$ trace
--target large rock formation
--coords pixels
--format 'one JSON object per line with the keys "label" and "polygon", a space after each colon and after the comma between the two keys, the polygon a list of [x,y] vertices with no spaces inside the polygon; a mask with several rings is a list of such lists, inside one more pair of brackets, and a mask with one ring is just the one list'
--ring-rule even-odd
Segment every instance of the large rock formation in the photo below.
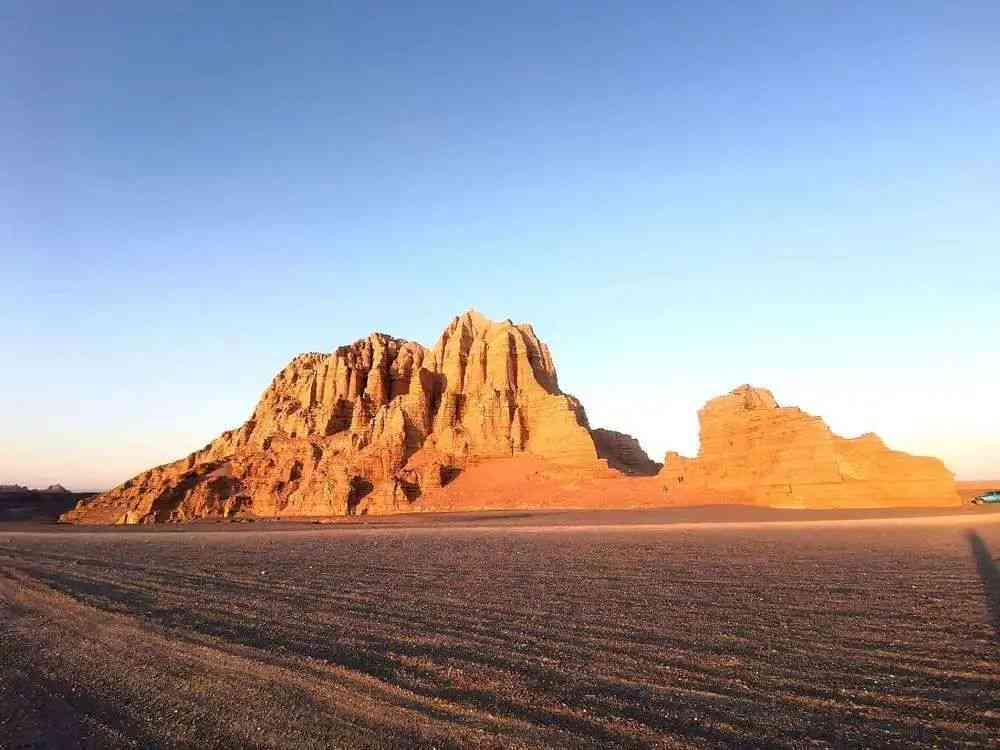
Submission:
{"label": "large rock formation", "polygon": [[833,434],[823,420],[794,407],[780,407],[769,390],[744,385],[707,403],[699,412],[700,446],[698,457],[693,459],[668,452],[660,475],[671,501],[695,501],[706,499],[779,506],[824,507],[867,507],[885,505],[951,505],[960,503],[952,475],[937,458],[918,457],[888,449],[879,437],[870,433],[849,440]]}
{"label": "large rock formation", "polygon": [[90,523],[142,523],[236,516],[323,516],[420,510],[525,507],[637,507],[693,502],[749,502],[786,505],[948,504],[957,499],[950,477],[939,462],[888,451],[874,435],[846,441],[833,435],[820,420],[795,409],[780,409],[768,391],[744,387],[702,409],[702,451],[696,460],[669,454],[661,472],[632,437],[610,430],[590,430],[581,403],[561,392],[551,354],[529,326],[489,320],[472,310],[454,319],[431,349],[378,333],[327,354],[298,355],[269,385],[247,422],[183,459],[145,472],[103,494],[83,501],[61,520]]}
{"label": "large rock formation", "polygon": [[559,465],[597,471],[601,469],[582,405],[560,391],[550,352],[528,325],[490,321],[473,310],[454,319],[432,349],[378,333],[327,354],[314,353],[297,356],[270,384],[247,422],[184,459],[148,471],[82,504],[63,518],[68,522],[135,523],[250,514],[261,516],[338,515],[403,510],[424,493],[441,488],[470,461],[529,454]]}

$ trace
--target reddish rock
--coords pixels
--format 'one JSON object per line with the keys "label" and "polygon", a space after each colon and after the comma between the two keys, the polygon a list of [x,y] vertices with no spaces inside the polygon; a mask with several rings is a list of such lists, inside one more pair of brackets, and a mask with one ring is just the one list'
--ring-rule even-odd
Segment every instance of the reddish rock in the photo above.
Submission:
{"label": "reddish rock", "polygon": [[258,516],[299,516],[394,512],[407,509],[427,491],[439,490],[468,460],[533,455],[559,465],[601,470],[584,411],[576,400],[560,391],[550,353],[529,326],[489,320],[472,310],[453,320],[432,349],[378,333],[327,354],[300,354],[274,378],[246,423],[184,459],[149,470],[64,514],[64,522],[143,523],[250,514]]}
{"label": "reddish rock", "polygon": [[958,500],[950,476],[939,461],[889,451],[874,435],[847,441],[832,434],[822,421],[796,409],[780,408],[768,391],[746,387],[709,403],[701,413],[702,450],[696,460],[669,454],[661,473],[633,437],[608,430],[590,430],[581,403],[561,391],[550,352],[528,325],[491,321],[472,310],[454,319],[431,349],[378,333],[327,354],[300,354],[276,376],[245,423],[180,461],[153,468],[104,493],[81,502],[61,520],[85,523],[146,523],[249,515],[265,517],[324,516],[421,510],[520,507],[643,507],[690,502],[746,502],[785,505],[949,504]]}
{"label": "reddish rock", "polygon": [[780,407],[769,390],[744,385],[727,394],[709,401],[699,413],[700,447],[697,458],[686,458],[668,451],[660,475],[672,501],[696,501],[700,498],[776,506],[810,507],[937,506],[956,505],[960,502],[951,474],[938,459],[914,456],[888,449],[874,433],[847,440],[834,434],[821,419],[794,407]]}

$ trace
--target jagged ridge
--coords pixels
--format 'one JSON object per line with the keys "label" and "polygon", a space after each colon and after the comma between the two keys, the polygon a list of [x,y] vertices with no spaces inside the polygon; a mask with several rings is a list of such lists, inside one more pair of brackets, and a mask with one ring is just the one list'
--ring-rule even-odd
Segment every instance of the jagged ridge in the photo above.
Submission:
{"label": "jagged ridge", "polygon": [[411,509],[562,506],[627,507],[701,502],[737,502],[818,507],[891,504],[944,505],[958,503],[952,476],[938,460],[891,451],[874,434],[848,440],[834,435],[822,420],[795,408],[779,407],[770,391],[744,386],[711,401],[699,413],[702,446],[695,460],[668,453],[661,469],[630,436],[611,430],[591,430],[581,403],[561,391],[551,354],[529,325],[491,321],[471,309],[451,322],[431,349],[378,332],[333,352],[301,354],[277,374],[246,422],[184,459],[146,471],[107,492],[82,502],[61,520],[90,523],[141,523],[239,516],[320,516],[395,512]]}
{"label": "jagged ridge", "polygon": [[184,459],[149,470],[76,508],[63,520],[134,523],[238,515],[336,515],[400,510],[427,491],[441,487],[470,460],[528,453],[561,464],[600,466],[583,408],[575,399],[561,392],[551,355],[530,326],[489,320],[474,310],[455,318],[432,349],[378,332],[329,354],[311,353],[298,356],[272,380],[247,422]]}

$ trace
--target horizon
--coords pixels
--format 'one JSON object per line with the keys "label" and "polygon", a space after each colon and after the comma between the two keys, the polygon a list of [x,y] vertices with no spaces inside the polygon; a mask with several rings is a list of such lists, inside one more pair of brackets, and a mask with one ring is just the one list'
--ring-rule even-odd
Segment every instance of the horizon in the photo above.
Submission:
{"label": "horizon", "polygon": [[697,453],[697,411],[706,401],[748,381],[822,419],[844,438],[875,431],[891,449],[939,457],[958,479],[1000,479],[1000,434],[996,429],[997,322],[1000,318],[1000,190],[997,3],[890,3],[877,7],[766,2],[752,8],[705,4],[673,7],[576,3],[475,11],[454,2],[411,6],[307,3],[293,12],[277,6],[168,8],[113,2],[100,9],[33,4],[8,10],[1,33],[6,74],[0,88],[0,274],[5,282],[0,343],[9,364],[0,371],[0,476],[19,484],[101,490],[190,453],[246,419],[274,374],[300,351],[329,351],[378,329],[431,346],[454,312],[474,306],[493,318],[529,322],[551,349],[562,389],[583,403],[591,425],[630,433],[656,462],[669,450]]}
{"label": "horizon", "polygon": [[[744,385],[748,385],[755,388],[762,388],[772,391],[780,407],[797,407],[808,413],[821,418],[829,427],[831,423],[826,415],[814,412],[805,406],[784,400],[767,383],[741,382],[709,396],[701,403],[691,410],[695,417],[694,449],[689,451],[680,450],[676,451],[685,456],[698,456],[697,413],[709,400],[726,394]],[[373,330],[366,334],[323,351],[310,350],[301,352],[291,356],[286,364],[290,363],[299,356],[310,353],[331,354],[340,346],[363,340],[373,335],[383,335],[405,341],[409,341],[419,344],[428,350],[433,348],[437,339],[427,343],[415,339],[399,336],[387,331]],[[652,460],[661,463],[666,450],[677,450],[669,447],[662,453],[658,455],[649,451],[643,441],[642,437],[620,429],[610,424],[594,424],[587,407],[587,403],[581,400],[582,405],[587,416],[592,430],[601,428],[623,432],[637,439]],[[508,320],[517,325],[528,325],[534,327],[530,321],[523,321],[508,317],[497,317],[482,313],[475,307],[470,307],[451,318],[442,327],[442,331],[453,321],[470,312],[476,313],[483,316],[492,323]],[[887,447],[893,450],[900,450],[888,441],[876,430],[866,430],[851,434],[842,434],[831,427],[832,431],[839,437],[850,439],[873,433],[887,443]],[[131,475],[111,485],[100,487],[74,487],[70,492],[103,492],[135,476]],[[45,489],[50,486],[65,484],[57,481],[43,484],[36,484],[12,481],[0,485],[21,485],[33,490]],[[985,481],[996,480],[1000,475],[1000,471],[993,474],[987,473],[982,476],[963,477],[956,474],[956,481]],[[159,465],[171,463],[203,447],[199,444],[186,453],[143,467],[136,474]],[[257,400],[248,409],[245,419],[222,428],[208,440],[213,439],[224,431],[237,428],[253,413]],[[260,390],[261,396],[284,365],[276,371]],[[562,386],[562,378],[556,361],[557,374],[560,378],[560,389],[575,396],[576,394],[566,391]],[[539,336],[542,342],[552,347],[543,336]],[[930,454],[913,454],[917,455],[932,455]],[[676,409],[681,410],[679,404]],[[945,461],[946,468],[950,469]]]}

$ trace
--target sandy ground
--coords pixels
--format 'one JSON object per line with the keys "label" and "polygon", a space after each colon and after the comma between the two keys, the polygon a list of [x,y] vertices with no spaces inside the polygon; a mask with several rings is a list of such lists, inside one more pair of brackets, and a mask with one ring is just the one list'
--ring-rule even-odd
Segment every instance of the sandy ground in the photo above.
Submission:
{"label": "sandy ground", "polygon": [[85,529],[7,524],[0,527],[0,747],[285,748],[358,747],[916,747],[995,747],[1000,734],[1000,512],[992,508],[951,511],[769,511],[745,507],[656,511],[558,512],[399,517],[361,524],[217,524],[160,529]]}

